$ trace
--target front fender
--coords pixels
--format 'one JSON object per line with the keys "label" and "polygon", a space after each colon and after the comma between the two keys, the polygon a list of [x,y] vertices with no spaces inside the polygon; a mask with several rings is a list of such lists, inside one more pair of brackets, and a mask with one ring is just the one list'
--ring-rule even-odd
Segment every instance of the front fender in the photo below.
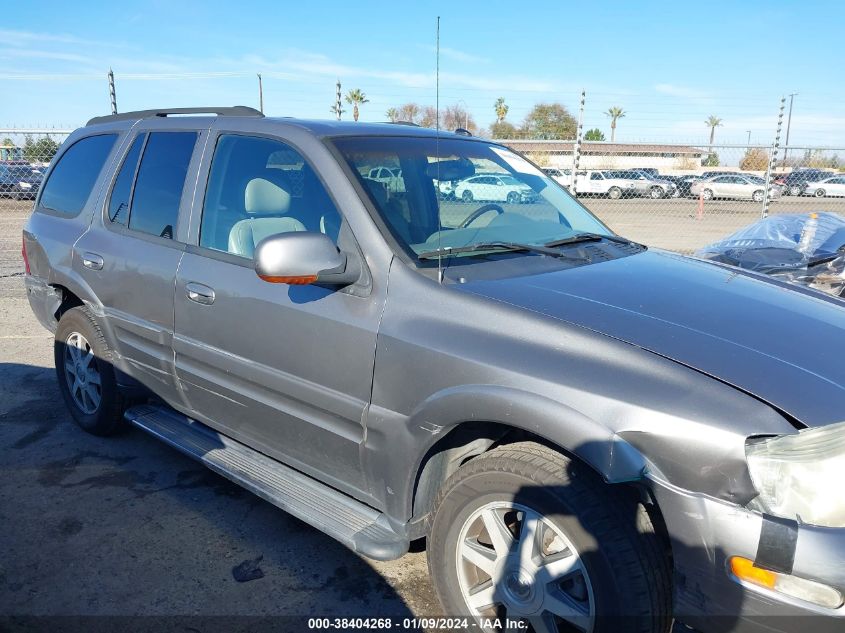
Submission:
{"label": "front fender", "polygon": [[[411,517],[415,482],[423,460],[431,448],[451,431],[466,422],[497,423],[529,432],[546,439],[585,461],[607,482],[616,483],[641,479],[646,468],[646,460],[640,452],[601,423],[560,402],[537,394],[506,386],[478,384],[453,387],[436,392],[424,401],[406,418],[377,407],[371,408],[368,418],[368,446],[375,459],[367,460],[368,471],[377,487],[387,491],[385,503],[389,515],[406,520]],[[409,463],[408,455],[415,455],[414,461]]]}

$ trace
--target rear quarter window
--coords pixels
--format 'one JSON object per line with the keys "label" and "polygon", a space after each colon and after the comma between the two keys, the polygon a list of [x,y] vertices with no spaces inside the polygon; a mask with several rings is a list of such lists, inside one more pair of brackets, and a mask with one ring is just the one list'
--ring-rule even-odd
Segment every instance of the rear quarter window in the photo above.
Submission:
{"label": "rear quarter window", "polygon": [[117,138],[117,134],[103,134],[83,138],[77,141],[61,155],[42,190],[39,207],[70,217],[77,215],[82,211],[113,147]]}

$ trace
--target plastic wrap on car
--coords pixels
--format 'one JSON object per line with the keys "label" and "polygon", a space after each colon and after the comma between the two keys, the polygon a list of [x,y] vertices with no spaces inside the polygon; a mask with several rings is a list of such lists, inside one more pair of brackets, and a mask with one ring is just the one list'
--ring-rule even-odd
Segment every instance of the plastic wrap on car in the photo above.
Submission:
{"label": "plastic wrap on car", "polygon": [[811,213],[775,215],[758,221],[743,228],[724,239],[704,247],[697,252],[697,256],[775,277],[779,279],[809,287],[838,296],[845,296],[845,218],[830,212],[815,213],[817,225],[814,234],[805,246],[801,248],[802,236],[811,217]]}

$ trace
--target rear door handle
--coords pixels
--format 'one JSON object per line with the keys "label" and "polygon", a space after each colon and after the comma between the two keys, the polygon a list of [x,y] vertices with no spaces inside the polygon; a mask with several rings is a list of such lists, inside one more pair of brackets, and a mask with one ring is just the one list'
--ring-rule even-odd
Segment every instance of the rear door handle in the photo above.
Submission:
{"label": "rear door handle", "polygon": [[205,305],[210,305],[214,303],[215,298],[215,294],[214,290],[206,285],[194,282],[190,282],[185,285],[187,299],[194,302]]}
{"label": "rear door handle", "polygon": [[93,253],[89,252],[85,252],[82,256],[82,262],[84,267],[94,270],[102,270],[104,266],[104,259],[100,255]]}

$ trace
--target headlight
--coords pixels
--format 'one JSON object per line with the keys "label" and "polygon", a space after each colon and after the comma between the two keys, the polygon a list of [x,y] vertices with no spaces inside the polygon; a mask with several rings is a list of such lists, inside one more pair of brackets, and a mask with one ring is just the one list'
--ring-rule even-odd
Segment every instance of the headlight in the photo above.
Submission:
{"label": "headlight", "polygon": [[759,501],[765,511],[776,516],[798,519],[802,522],[827,527],[845,527],[845,495],[842,490],[845,479],[845,422],[824,427],[804,430],[796,434],[763,439],[751,438],[747,441],[746,451],[749,470],[755,487],[760,494]]}

